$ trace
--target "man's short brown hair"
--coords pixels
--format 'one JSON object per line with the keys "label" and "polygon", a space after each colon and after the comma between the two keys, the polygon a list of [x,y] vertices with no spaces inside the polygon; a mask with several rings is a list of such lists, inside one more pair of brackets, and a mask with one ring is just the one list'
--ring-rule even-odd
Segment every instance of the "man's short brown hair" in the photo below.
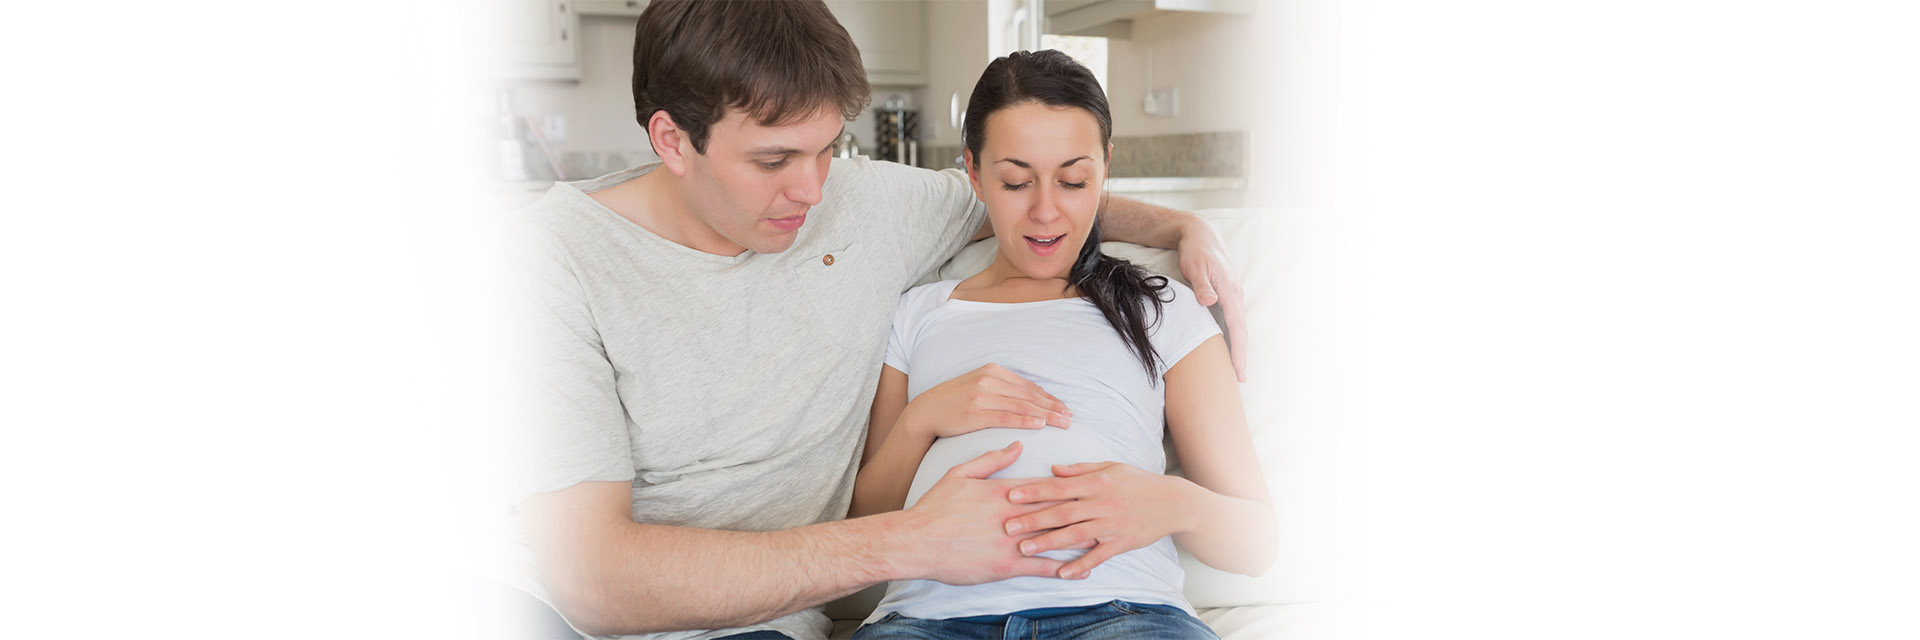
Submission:
{"label": "man's short brown hair", "polygon": [[665,110],[679,128],[687,133],[695,150],[704,154],[712,124],[723,118],[728,108],[741,109],[765,127],[796,122],[823,108],[837,107],[848,120],[854,118],[869,104],[870,91],[858,50],[848,34],[821,0],[655,0],[644,10],[637,25],[633,57],[633,91],[637,120],[644,129],[655,111]]}

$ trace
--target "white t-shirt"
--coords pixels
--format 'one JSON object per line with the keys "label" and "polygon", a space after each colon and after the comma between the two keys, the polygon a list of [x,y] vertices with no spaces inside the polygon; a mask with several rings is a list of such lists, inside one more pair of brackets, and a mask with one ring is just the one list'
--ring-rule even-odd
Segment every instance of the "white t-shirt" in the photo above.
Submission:
{"label": "white t-shirt", "polygon": [[[1160,318],[1149,325],[1150,341],[1162,358],[1159,370],[1152,378],[1099,310],[1084,298],[1018,303],[992,303],[949,299],[958,279],[916,287],[903,295],[894,317],[884,363],[908,374],[909,400],[936,385],[990,363],[997,363],[1045,389],[1075,412],[1071,428],[987,429],[935,441],[919,467],[905,503],[911,507],[949,468],[1017,440],[1023,442],[1022,457],[994,478],[1048,477],[1054,464],[1109,461],[1122,462],[1152,473],[1165,472],[1164,386],[1158,378],[1220,329],[1188,287],[1169,281],[1172,300],[1164,305]],[[934,619],[1003,614],[1035,608],[1092,605],[1115,600],[1175,606],[1193,612],[1181,593],[1184,578],[1170,537],[1106,561],[1083,580],[1025,577],[974,586],[953,586],[928,580],[895,581],[867,623],[894,611],[913,618]],[[1069,561],[1084,554],[1084,550],[1045,552],[1047,557]]]}

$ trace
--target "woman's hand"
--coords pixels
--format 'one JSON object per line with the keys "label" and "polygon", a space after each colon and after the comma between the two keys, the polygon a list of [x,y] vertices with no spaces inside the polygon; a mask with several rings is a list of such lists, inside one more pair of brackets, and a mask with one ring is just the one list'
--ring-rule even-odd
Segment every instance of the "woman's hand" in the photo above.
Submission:
{"label": "woman's hand", "polygon": [[947,437],[989,428],[1039,429],[1049,425],[1065,428],[1070,425],[1072,413],[1062,402],[1035,384],[996,364],[988,364],[929,389],[913,399],[901,413],[898,424],[913,433],[929,438]]}
{"label": "woman's hand", "polygon": [[1007,520],[1004,529],[1009,536],[1054,529],[1022,542],[1019,551],[1029,556],[1046,551],[1093,546],[1087,553],[1061,569],[1059,578],[1084,579],[1094,567],[1121,553],[1143,547],[1165,537],[1188,529],[1193,521],[1196,490],[1205,491],[1183,478],[1150,473],[1116,461],[1053,466],[1055,476],[1013,488],[1008,499],[1015,504],[1067,501],[1053,507]]}

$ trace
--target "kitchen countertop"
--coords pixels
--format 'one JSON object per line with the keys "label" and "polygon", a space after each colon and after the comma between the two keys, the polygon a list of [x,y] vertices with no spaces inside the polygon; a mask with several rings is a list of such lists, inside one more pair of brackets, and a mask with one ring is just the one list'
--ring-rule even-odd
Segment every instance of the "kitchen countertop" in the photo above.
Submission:
{"label": "kitchen countertop", "polygon": [[[1245,188],[1246,180],[1240,177],[1218,176],[1201,176],[1197,177],[1146,177],[1112,178],[1106,181],[1106,188],[1109,192],[1122,194],[1218,191],[1237,191]],[[530,202],[544,192],[554,183],[550,180],[529,180],[497,183],[501,191],[523,202]]]}
{"label": "kitchen countertop", "polygon": [[1246,179],[1239,177],[1209,176],[1200,177],[1155,177],[1111,178],[1106,181],[1106,189],[1113,193],[1181,192],[1188,191],[1227,191],[1245,189]]}

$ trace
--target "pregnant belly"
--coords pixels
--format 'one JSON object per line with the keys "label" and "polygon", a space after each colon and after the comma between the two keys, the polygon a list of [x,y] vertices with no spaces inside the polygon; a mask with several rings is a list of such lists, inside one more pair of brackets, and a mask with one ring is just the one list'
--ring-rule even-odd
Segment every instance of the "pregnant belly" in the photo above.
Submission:
{"label": "pregnant belly", "polygon": [[[911,507],[925,492],[954,466],[971,460],[987,452],[1005,447],[1015,441],[1023,442],[1022,454],[1014,463],[990,477],[997,478],[1031,478],[1052,476],[1051,466],[1096,461],[1121,461],[1152,470],[1134,459],[1140,456],[1117,450],[1114,441],[1102,436],[1094,425],[1083,423],[1072,429],[1049,427],[1038,430],[1012,429],[987,429],[936,440],[918,468],[905,505]],[[1160,453],[1156,444],[1153,454],[1157,457]]]}

